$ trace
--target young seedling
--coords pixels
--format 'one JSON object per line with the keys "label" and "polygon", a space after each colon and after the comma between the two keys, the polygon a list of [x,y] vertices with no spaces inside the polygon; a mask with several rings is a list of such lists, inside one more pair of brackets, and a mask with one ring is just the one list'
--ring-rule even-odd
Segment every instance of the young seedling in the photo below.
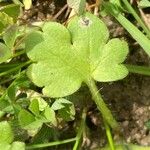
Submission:
{"label": "young seedling", "polygon": [[89,13],[85,13],[81,16],[76,16],[72,18],[66,27],[58,23],[52,22],[45,23],[43,27],[41,32],[39,31],[32,32],[28,37],[26,41],[26,51],[29,58],[33,63],[28,67],[27,72],[28,77],[33,81],[33,83],[40,87],[43,87],[43,94],[52,98],[63,97],[74,93],[80,88],[82,83],[85,83],[89,88],[93,97],[93,99],[97,105],[98,108],[101,112],[103,117],[110,126],[115,129],[118,128],[118,124],[107,107],[102,98],[96,86],[95,81],[102,82],[107,82],[119,80],[127,76],[128,72],[127,68],[122,64],[126,57],[128,53],[128,46],[126,42],[116,38],[108,41],[109,36],[109,32],[106,26],[100,19],[93,15]]}

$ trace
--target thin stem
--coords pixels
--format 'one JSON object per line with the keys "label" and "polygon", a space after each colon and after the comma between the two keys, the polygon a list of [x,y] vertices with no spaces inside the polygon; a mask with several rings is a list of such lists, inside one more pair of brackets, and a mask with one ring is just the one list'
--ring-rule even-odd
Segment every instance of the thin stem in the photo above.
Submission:
{"label": "thin stem", "polygon": [[143,21],[138,15],[134,9],[133,9],[131,5],[128,1],[129,0],[122,0],[125,5],[130,13],[131,13],[140,25],[148,36],[150,39],[150,31],[146,25],[145,25]]}
{"label": "thin stem", "polygon": [[61,141],[57,141],[48,143],[40,144],[35,144],[30,146],[26,146],[26,150],[35,149],[48,147],[55,146],[68,143],[76,141],[76,137],[74,138],[68,139]]}
{"label": "thin stem", "polygon": [[108,122],[104,121],[105,128],[107,137],[111,150],[115,150],[115,146],[113,140],[111,133],[110,128],[107,123]]}
{"label": "thin stem", "polygon": [[126,64],[126,66],[129,71],[129,72],[134,73],[145,75],[150,76],[150,67],[141,66],[133,65]]}
{"label": "thin stem", "polygon": [[82,137],[85,126],[86,114],[86,108],[83,109],[82,117],[81,120],[82,118],[81,122],[78,132],[77,136],[76,137],[76,141],[74,145],[73,150],[77,150],[77,149],[79,146],[80,141]]}
{"label": "thin stem", "polygon": [[26,61],[28,62],[23,63],[20,65],[19,65],[16,67],[4,72],[0,73],[0,77],[6,75],[15,71],[31,63],[31,61]]}
{"label": "thin stem", "polygon": [[110,126],[114,129],[118,131],[119,130],[119,126],[117,122],[113,116],[111,112],[105,103],[100,94],[98,90],[96,85],[95,84],[94,80],[91,79],[88,83],[87,81],[87,84],[92,95],[93,99],[95,102],[98,108],[102,114],[103,117]]}

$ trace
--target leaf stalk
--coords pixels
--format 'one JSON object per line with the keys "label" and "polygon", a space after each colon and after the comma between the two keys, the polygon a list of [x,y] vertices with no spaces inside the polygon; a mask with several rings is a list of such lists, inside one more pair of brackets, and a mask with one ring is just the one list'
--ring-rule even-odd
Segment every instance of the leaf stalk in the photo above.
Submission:
{"label": "leaf stalk", "polygon": [[93,99],[95,102],[98,108],[102,114],[103,118],[105,119],[109,126],[118,131],[119,131],[119,126],[117,122],[113,116],[111,112],[107,106],[102,98],[102,97],[98,90],[94,80],[91,79],[87,84],[92,95]]}
{"label": "leaf stalk", "polygon": [[86,112],[87,112],[86,108],[84,108],[82,114],[82,116],[80,126],[78,130],[78,132],[76,138],[77,138],[73,148],[73,150],[77,150],[79,146],[80,141],[82,137],[85,127],[86,116]]}
{"label": "leaf stalk", "polygon": [[35,149],[47,147],[59,145],[68,143],[76,141],[76,137],[74,138],[68,139],[61,141],[49,142],[51,143],[38,144],[27,146],[26,145],[26,150]]}

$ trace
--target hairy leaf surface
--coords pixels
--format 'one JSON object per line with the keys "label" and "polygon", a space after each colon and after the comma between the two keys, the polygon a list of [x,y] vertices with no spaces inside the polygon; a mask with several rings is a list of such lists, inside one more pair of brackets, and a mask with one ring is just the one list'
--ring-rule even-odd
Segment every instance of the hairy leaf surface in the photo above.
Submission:
{"label": "hairy leaf surface", "polygon": [[113,39],[108,42],[109,34],[108,30],[105,24],[99,19],[95,16],[89,13],[85,13],[84,16],[77,16],[72,18],[67,27],[67,28],[60,24],[52,22],[46,23],[42,29],[42,32],[34,32],[29,35],[26,42],[26,50],[28,56],[34,63],[28,67],[27,73],[28,77],[38,86],[43,87],[43,93],[48,96],[53,97],[61,97],[69,95],[73,93],[79,89],[82,82],[88,83],[92,78],[98,81],[105,82],[111,81],[115,81],[124,78],[128,73],[128,72],[124,65],[120,64],[124,61],[128,52],[128,48],[127,43],[118,39]]}
{"label": "hairy leaf surface", "polygon": [[0,132],[1,134],[0,139],[0,143],[4,143],[3,142],[7,143],[11,143],[13,141],[14,137],[12,129],[10,125],[7,121],[1,121],[0,124]]}

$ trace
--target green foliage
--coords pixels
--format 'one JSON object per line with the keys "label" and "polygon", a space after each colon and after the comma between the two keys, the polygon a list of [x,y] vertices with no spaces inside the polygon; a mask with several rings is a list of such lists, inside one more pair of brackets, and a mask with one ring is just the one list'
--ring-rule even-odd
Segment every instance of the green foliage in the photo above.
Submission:
{"label": "green foliage", "polygon": [[55,101],[52,105],[51,108],[56,111],[57,109],[58,111],[58,115],[65,120],[68,121],[74,120],[75,113],[75,109],[73,103],[66,99],[62,98],[56,100]]}
{"label": "green foliage", "polygon": [[24,128],[29,130],[33,129],[37,129],[41,127],[43,123],[50,123],[55,126],[57,125],[57,123],[55,111],[58,111],[58,116],[59,118],[63,118],[64,120],[69,121],[74,119],[75,111],[75,109],[73,103],[65,99],[59,99],[54,102],[50,108],[48,105],[43,108],[45,109],[40,110],[40,104],[41,104],[40,100],[34,99],[33,99],[30,104],[28,108],[30,111],[23,109],[19,112],[19,119],[20,125]]}
{"label": "green foliage", "polygon": [[[21,74],[20,72],[20,76],[18,73],[18,76],[7,89],[0,98],[0,110],[4,112],[11,113],[13,113],[14,114],[16,110],[16,114],[19,110],[18,109],[18,105],[16,102],[13,106],[12,104],[17,100],[16,94],[20,88],[29,88],[30,82],[31,81],[27,80],[27,78],[23,72]],[[16,108],[17,110],[14,109]]]}
{"label": "green foliage", "polygon": [[128,72],[125,66],[121,64],[126,57],[128,52],[128,48],[127,43],[118,39],[112,39],[107,43],[108,38],[109,34],[107,29],[104,23],[96,17],[89,13],[85,13],[84,17],[80,17],[76,16],[68,24],[67,28],[57,23],[46,23],[42,29],[43,32],[34,32],[29,35],[26,41],[26,49],[28,57],[34,62],[37,62],[29,66],[27,73],[28,76],[37,86],[42,87],[44,86],[43,91],[44,95],[52,97],[61,97],[69,95],[73,93],[79,89],[82,82],[88,83],[92,78],[98,81],[104,82],[115,81],[124,78],[128,73]]}
{"label": "green foliage", "polygon": [[0,35],[2,34],[7,27],[13,25],[15,23],[16,23],[18,17],[20,13],[20,7],[19,5],[11,4],[12,5],[8,5],[1,7],[0,12]]}
{"label": "green foliage", "polygon": [[[9,23],[8,21],[9,27],[6,29],[5,28],[5,32],[3,34],[3,39],[5,43],[6,44],[0,43],[0,63],[6,62],[6,61],[12,57],[13,53],[13,49],[15,42],[17,38],[18,27],[15,25],[13,25],[9,24]],[[2,27],[2,30],[0,29],[1,30],[0,33],[3,29]]]}
{"label": "green foliage", "polygon": [[16,142],[18,141],[14,142],[13,142],[11,146],[11,150],[25,150],[25,143],[21,142]]}
{"label": "green foliage", "polygon": [[0,147],[3,147],[3,150],[10,150],[11,146],[10,144],[6,143],[0,143]]}
{"label": "green foliage", "polygon": [[8,25],[12,25],[13,24],[13,20],[12,17],[8,16],[6,13],[2,12],[0,12],[0,33],[2,33],[2,32]]}
{"label": "green foliage", "polygon": [[0,12],[0,17],[1,23],[5,26],[12,25],[13,23],[13,18],[9,16],[4,12]]}
{"label": "green foliage", "polygon": [[0,139],[0,143],[8,143],[8,144],[12,142],[14,137],[10,124],[6,121],[2,121],[1,123],[0,121],[0,134],[1,132]]}
{"label": "green foliage", "polygon": [[12,4],[8,5],[6,5],[2,7],[1,6],[0,12],[3,12],[13,19],[14,24],[16,22],[18,17],[20,14],[20,5]]}
{"label": "green foliage", "polygon": [[17,91],[21,88],[28,88],[30,83],[27,79],[24,73],[22,72],[18,77],[18,79],[17,77],[15,81],[14,79],[14,81],[8,88],[6,92],[7,92],[7,95],[10,101],[15,101],[16,99],[16,95]]}
{"label": "green foliage", "polygon": [[42,122],[40,120],[36,119],[36,117],[28,111],[23,109],[19,112],[18,119],[20,124],[22,128],[30,130],[33,129],[37,129],[41,127],[42,126]]}
{"label": "green foliage", "polygon": [[22,142],[13,142],[14,136],[12,129],[10,125],[7,121],[1,121],[0,124],[0,134],[1,132],[0,139],[0,148],[2,148],[4,150],[25,150],[25,144]]}
{"label": "green foliage", "polygon": [[20,111],[18,116],[21,127],[29,130],[32,129],[37,129],[41,127],[43,123],[45,123],[49,122],[56,126],[57,123],[55,113],[53,109],[52,109],[48,106],[45,107],[43,111],[40,111],[39,108],[39,104],[40,104],[38,100],[37,99],[33,99],[30,104],[28,110],[29,108],[30,112],[24,109],[23,109]]}
{"label": "green foliage", "polygon": [[[81,87],[82,83],[86,84],[88,87],[93,99],[101,112],[106,124],[116,130],[113,131],[119,131],[118,125],[107,106],[104,102],[94,81],[103,82],[108,82],[120,80],[127,76],[128,72],[127,67],[131,73],[139,73],[149,75],[149,68],[137,66],[125,65],[122,64],[128,53],[128,46],[126,42],[117,38],[109,40],[109,32],[105,24],[100,19],[93,15],[85,12],[86,0],[67,0],[69,7],[75,10],[76,16],[71,17],[66,26],[60,24],[55,22],[51,22],[41,23],[40,27],[35,28],[30,26],[18,26],[19,20],[17,20],[20,13],[20,6],[24,3],[25,10],[31,8],[32,0],[26,0],[22,1],[16,0],[11,0],[16,4],[1,6],[0,11],[0,33],[1,37],[0,50],[0,70],[1,84],[4,78],[7,84],[0,86],[1,90],[0,105],[0,120],[9,120],[9,124],[7,121],[0,121],[0,150],[1,146],[5,150],[25,150],[25,146],[25,143],[16,141],[14,143],[14,139],[25,140],[23,141],[29,140],[30,145],[26,147],[26,149],[42,148],[76,141],[73,149],[76,150],[79,146],[86,128],[86,120],[87,108],[83,108],[83,113],[81,117],[81,122],[76,137],[68,140],[60,141],[58,139],[64,132],[64,130],[58,134],[59,127],[63,127],[64,121],[71,121],[75,119],[75,108],[73,103],[65,98],[61,98],[76,92]],[[133,12],[132,7],[126,7],[134,17],[147,35],[147,37],[132,24],[121,14],[124,10],[122,3],[123,2],[126,6],[131,4],[124,0],[110,0],[108,4],[104,2],[105,12],[112,14],[144,49],[150,55],[150,48],[148,36],[150,32],[146,30],[145,26],[134,16],[138,15]],[[28,57],[31,61],[25,62],[26,65],[31,64],[27,69],[27,74],[21,70],[26,70],[25,65],[24,65],[18,61],[26,60],[26,57],[15,57],[19,56],[16,50],[24,50],[24,39],[26,36],[25,49]],[[150,149],[147,147],[140,147],[136,145],[126,144],[121,144],[116,146],[115,144],[116,150],[120,150],[125,148],[143,150]],[[109,128],[109,136],[107,127],[105,126],[106,131],[112,150],[114,149],[112,136],[110,140],[111,131]],[[141,8],[149,7],[149,3],[145,0],[141,0],[139,4]],[[44,95],[41,94],[40,89],[30,83],[29,77],[33,83],[41,88]],[[150,127],[150,122],[148,120],[144,125],[149,129]],[[11,69],[15,70],[14,74],[8,74]],[[106,147],[102,150],[109,150],[111,147]],[[44,143],[52,140],[56,142]],[[58,99],[51,99],[48,97],[56,98]],[[86,101],[86,106],[88,106],[88,101]],[[42,143],[37,145],[33,143]],[[80,102],[76,105],[79,107]],[[83,94],[83,90],[79,92]],[[26,138],[24,137],[24,133],[26,134]],[[17,71],[14,69],[18,67]],[[84,105],[85,101],[81,103]]]}
{"label": "green foliage", "polygon": [[4,149],[2,150],[25,150],[25,144],[22,142],[13,142],[12,144],[4,143],[0,143],[0,147]]}
{"label": "green foliage", "polygon": [[39,111],[39,103],[37,99],[33,99],[31,102],[30,107],[29,105],[29,110],[36,116],[38,116],[40,112]]}
{"label": "green foliage", "polygon": [[148,0],[140,0],[139,4],[137,5],[141,8],[145,8],[150,7],[150,1]]}
{"label": "green foliage", "polygon": [[0,43],[0,63],[6,62],[12,55],[12,53],[10,49],[8,49],[10,48],[5,45],[6,44]]}
{"label": "green foliage", "polygon": [[55,113],[53,109],[47,106],[44,111],[43,113],[45,117],[48,121],[49,122],[53,124],[55,127],[57,124],[57,122]]}
{"label": "green foliage", "polygon": [[3,35],[3,39],[6,45],[11,49],[12,49],[14,45],[18,34],[17,35],[18,31],[18,26],[17,25],[13,25],[11,26],[7,29],[6,30],[4,34]]}
{"label": "green foliage", "polygon": [[118,11],[119,9],[123,10],[122,3],[121,5],[121,0],[109,0],[109,2],[117,6],[118,7],[119,7]]}
{"label": "green foliage", "polygon": [[74,9],[77,14],[81,15],[85,12],[86,0],[67,0],[67,2],[70,8]]}
{"label": "green foliage", "polygon": [[[146,36],[135,26],[122,14],[120,12],[118,9],[118,7],[110,3],[104,3],[103,5],[108,14],[110,14],[115,17],[116,20],[127,30],[130,34],[138,43],[150,57],[150,43],[149,45],[150,41],[148,37],[147,39],[147,36]],[[147,34],[150,38],[150,32],[148,29],[148,31],[144,28]],[[128,1],[124,1],[127,3],[128,5]],[[130,6],[129,8],[131,9],[132,7]],[[142,22],[142,26],[143,28],[143,24]],[[144,26],[145,28],[145,25]]]}

